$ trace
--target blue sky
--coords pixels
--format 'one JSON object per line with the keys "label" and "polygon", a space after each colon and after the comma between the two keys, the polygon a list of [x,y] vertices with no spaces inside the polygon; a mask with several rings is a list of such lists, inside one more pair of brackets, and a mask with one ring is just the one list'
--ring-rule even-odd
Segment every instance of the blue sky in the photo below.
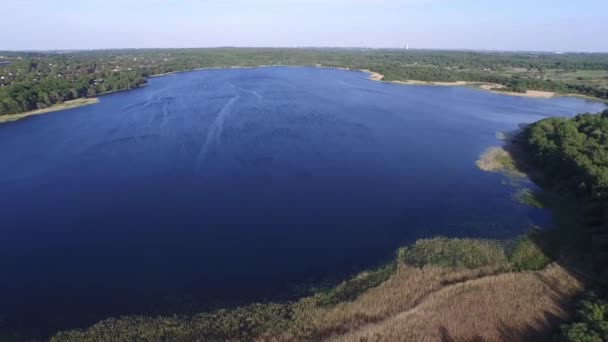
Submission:
{"label": "blue sky", "polygon": [[406,42],[414,48],[574,51],[608,51],[608,0],[514,0],[504,1],[482,0],[204,0],[6,0],[0,6],[1,21],[5,30],[0,36],[0,50],[33,49],[68,49],[170,47],[247,46],[323,46],[402,47]]}

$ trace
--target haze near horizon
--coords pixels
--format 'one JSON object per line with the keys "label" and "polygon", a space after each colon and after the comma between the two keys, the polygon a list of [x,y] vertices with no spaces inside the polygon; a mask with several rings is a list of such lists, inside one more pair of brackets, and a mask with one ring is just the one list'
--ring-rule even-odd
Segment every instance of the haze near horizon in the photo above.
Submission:
{"label": "haze near horizon", "polygon": [[20,0],[3,4],[5,27],[20,28],[0,37],[0,50],[57,50],[125,48],[172,48],[229,46],[242,47],[301,47],[305,46],[332,47],[402,48],[406,43],[412,48],[598,52],[608,51],[608,46],[598,38],[608,34],[608,24],[603,17],[608,10],[608,3],[597,0],[570,1],[562,0],[554,1],[544,0],[533,2],[516,0],[505,3],[489,3],[479,0],[402,0],[354,1],[288,0],[209,0],[205,1],[183,0],[135,0],[131,1],[105,0],[88,1],[60,0],[53,2],[37,0]]}

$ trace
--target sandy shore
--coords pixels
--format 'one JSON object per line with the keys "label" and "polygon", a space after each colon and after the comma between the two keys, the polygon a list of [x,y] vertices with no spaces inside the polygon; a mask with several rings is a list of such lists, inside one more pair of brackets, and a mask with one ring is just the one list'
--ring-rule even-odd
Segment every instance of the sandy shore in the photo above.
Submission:
{"label": "sandy shore", "polygon": [[384,75],[376,72],[371,71],[371,70],[364,69],[360,71],[362,71],[369,74],[369,79],[376,81],[381,81],[384,79]]}
{"label": "sandy shore", "polygon": [[[529,90],[524,93],[501,91],[505,86],[500,84],[479,82],[461,81],[448,82],[436,81],[405,80],[393,81],[385,81],[383,74],[366,69],[359,70],[360,71],[369,74],[369,79],[375,81],[386,82],[395,84],[408,85],[443,86],[461,86],[474,88],[489,91],[498,94],[523,97],[536,98],[552,98],[558,96],[572,96],[570,95],[564,95],[553,92],[533,90]],[[241,66],[219,67],[213,67],[199,68],[190,70],[178,71],[148,76],[151,77],[158,77],[185,72],[201,70],[228,69],[242,69],[262,67],[305,67],[305,65],[261,65],[259,66]],[[313,67],[351,71],[351,68],[325,66],[321,64],[317,64]]]}
{"label": "sandy shore", "polygon": [[505,86],[500,84],[486,83],[462,81],[450,82],[431,82],[412,80],[408,80],[406,81],[394,81],[391,83],[410,85],[421,85],[444,86],[463,86],[476,88],[498,94],[532,98],[552,98],[558,96],[558,93],[553,92],[533,90],[529,90],[524,93],[501,91]]}
{"label": "sandy shore", "polygon": [[52,106],[47,108],[35,110],[23,113],[16,114],[2,115],[0,117],[0,123],[5,122],[10,122],[22,119],[26,117],[48,113],[63,110],[79,107],[92,104],[99,102],[99,98],[82,98],[79,99],[68,101],[58,104]]}
{"label": "sandy shore", "polygon": [[[387,82],[389,83],[407,85],[446,86],[462,86],[475,88],[485,90],[498,94],[534,98],[551,98],[559,95],[554,92],[550,92],[533,90],[529,90],[525,93],[508,92],[498,90],[504,88],[504,85],[499,84],[478,82],[460,81],[451,82],[431,81],[410,80],[388,81],[384,81],[384,75],[380,73],[372,71],[368,69],[361,69],[360,71],[369,74],[369,79],[375,81]],[[241,69],[261,67],[304,67],[304,65],[262,65],[258,66],[241,66],[219,67],[210,67],[193,69],[193,70],[178,71],[161,74],[152,75],[148,77],[159,77],[184,72],[200,70],[227,69]],[[320,68],[336,69],[340,70],[351,71],[351,68],[325,66],[321,64],[317,64],[313,67]]]}
{"label": "sandy shore", "polygon": [[[459,81],[450,82],[432,81],[408,80],[403,81],[388,81],[389,83],[407,85],[416,85],[439,86],[460,86],[471,87],[492,92],[498,94],[534,98],[552,98],[560,95],[554,92],[532,90],[528,90],[524,93],[501,91],[505,86],[500,84],[479,82]],[[383,81],[385,75],[365,69],[360,71],[370,74],[370,80]]]}
{"label": "sandy shore", "polygon": [[[425,81],[411,80],[408,80],[404,81],[393,81],[390,83],[409,85],[421,85],[442,86],[468,86],[472,84],[471,82],[462,81],[448,82],[442,82],[436,81],[438,82]],[[477,83],[474,84],[477,85]]]}
{"label": "sandy shore", "polygon": [[528,90],[524,93],[513,92],[501,91],[492,91],[493,93],[506,95],[523,97],[534,98],[552,98],[558,96],[558,94],[554,92],[542,91],[532,90]]}

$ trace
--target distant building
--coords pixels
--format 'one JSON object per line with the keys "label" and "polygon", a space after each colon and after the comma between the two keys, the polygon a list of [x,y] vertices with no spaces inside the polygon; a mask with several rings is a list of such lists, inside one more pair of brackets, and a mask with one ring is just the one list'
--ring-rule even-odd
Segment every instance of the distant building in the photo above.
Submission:
{"label": "distant building", "polygon": [[404,47],[406,50],[409,50],[409,45],[406,43]]}

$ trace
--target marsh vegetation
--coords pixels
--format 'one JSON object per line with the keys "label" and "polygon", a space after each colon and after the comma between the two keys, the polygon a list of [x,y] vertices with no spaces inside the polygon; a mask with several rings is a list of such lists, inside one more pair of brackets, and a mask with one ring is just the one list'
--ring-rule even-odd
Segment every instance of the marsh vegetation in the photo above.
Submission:
{"label": "marsh vegetation", "polygon": [[[160,317],[130,316],[103,321],[87,329],[63,332],[56,335],[52,341],[97,341],[101,340],[128,341],[132,339],[186,341],[201,339],[210,340],[238,339],[251,340],[315,340],[329,338],[345,338],[352,334],[365,334],[379,326],[390,325],[382,329],[381,335],[389,337],[404,328],[392,323],[406,313],[414,317],[407,325],[418,325],[429,314],[438,315],[429,322],[438,323],[447,317],[440,313],[442,304],[449,297],[452,304],[442,308],[463,313],[469,310],[505,310],[523,323],[529,315],[544,318],[542,310],[548,310],[563,318],[567,317],[560,301],[579,293],[580,283],[556,264],[537,274],[529,270],[542,270],[550,261],[529,237],[523,237],[508,243],[488,240],[454,239],[441,238],[421,240],[410,246],[399,249],[393,262],[386,266],[364,272],[331,288],[296,301],[277,303],[263,303],[189,316],[172,316]],[[485,291],[496,286],[504,286],[515,291],[531,286],[535,289],[533,294],[529,288],[514,303],[509,292],[496,294],[496,298],[486,297]],[[560,300],[551,298],[556,295],[540,280],[547,276],[563,285]],[[462,301],[470,290],[485,297],[470,307]],[[432,336],[438,332],[427,329],[419,331],[413,328],[406,335],[417,336]],[[475,332],[487,336],[495,336],[499,331],[489,326]],[[421,306],[433,306],[432,312],[424,310],[419,314],[412,311]],[[466,332],[461,329],[449,331],[457,336]],[[527,302],[519,314],[514,308]],[[481,300],[490,300],[493,304],[483,304]],[[524,272],[520,276],[513,271]]]}
{"label": "marsh vegetation", "polygon": [[525,175],[517,166],[510,152],[502,147],[491,147],[484,152],[476,162],[476,164],[481,170],[491,172],[498,172],[503,173],[510,177],[517,178],[525,177]]}

